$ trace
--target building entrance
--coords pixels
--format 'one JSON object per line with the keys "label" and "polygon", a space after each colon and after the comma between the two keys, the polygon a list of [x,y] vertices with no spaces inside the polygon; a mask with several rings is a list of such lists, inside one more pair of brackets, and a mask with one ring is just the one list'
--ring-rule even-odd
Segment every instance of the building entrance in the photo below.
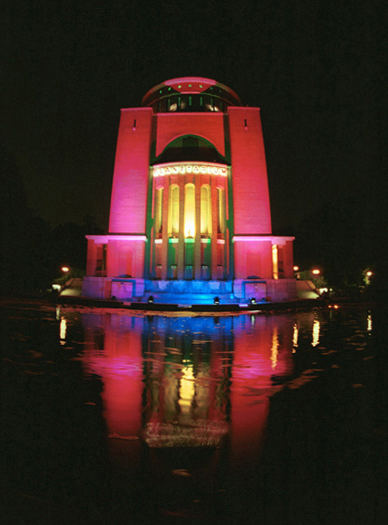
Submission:
{"label": "building entrance", "polygon": [[151,230],[152,250],[150,266],[151,278],[159,280],[222,280],[227,278],[229,270],[227,253],[229,249],[228,234],[228,169],[225,165],[205,163],[185,162],[153,166],[153,217]]}

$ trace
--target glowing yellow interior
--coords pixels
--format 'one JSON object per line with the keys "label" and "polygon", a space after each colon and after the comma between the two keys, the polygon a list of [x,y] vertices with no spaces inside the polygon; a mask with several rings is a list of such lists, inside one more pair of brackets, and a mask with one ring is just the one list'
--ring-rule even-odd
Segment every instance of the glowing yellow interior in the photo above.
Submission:
{"label": "glowing yellow interior", "polygon": [[156,190],[155,206],[155,232],[159,234],[162,230],[162,223],[163,225],[162,217],[163,195],[163,188],[160,188]]}
{"label": "glowing yellow interior", "polygon": [[194,184],[189,183],[185,185],[184,213],[184,234],[186,238],[193,238],[195,235],[195,189]]}
{"label": "glowing yellow interior", "polygon": [[278,279],[279,275],[278,268],[278,247],[275,243],[273,246],[272,244],[272,253],[273,273],[273,279]]}
{"label": "glowing yellow interior", "polygon": [[201,204],[200,211],[201,209],[200,231],[201,235],[210,236],[212,232],[211,223],[211,204],[210,189],[209,185],[203,185],[201,188]]}
{"label": "glowing yellow interior", "polygon": [[179,233],[179,189],[178,185],[171,185],[170,188],[169,202],[168,215],[168,232],[171,236]]}
{"label": "glowing yellow interior", "polygon": [[218,232],[220,233],[224,233],[225,229],[225,201],[224,190],[221,188],[217,188],[218,196]]}

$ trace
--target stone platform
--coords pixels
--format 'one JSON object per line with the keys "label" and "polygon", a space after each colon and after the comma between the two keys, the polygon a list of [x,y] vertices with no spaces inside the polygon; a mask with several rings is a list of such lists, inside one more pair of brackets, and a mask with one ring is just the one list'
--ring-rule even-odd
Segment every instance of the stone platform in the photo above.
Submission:
{"label": "stone platform", "polygon": [[292,301],[297,299],[296,281],[292,279],[269,280],[260,278],[230,281],[214,280],[149,280],[126,277],[94,277],[88,276],[83,279],[82,296],[96,299],[147,302],[151,295],[155,303],[164,304],[180,304],[184,305],[213,304],[215,297],[219,298],[221,304],[236,304],[248,301],[253,298],[257,303],[266,302],[275,302]]}

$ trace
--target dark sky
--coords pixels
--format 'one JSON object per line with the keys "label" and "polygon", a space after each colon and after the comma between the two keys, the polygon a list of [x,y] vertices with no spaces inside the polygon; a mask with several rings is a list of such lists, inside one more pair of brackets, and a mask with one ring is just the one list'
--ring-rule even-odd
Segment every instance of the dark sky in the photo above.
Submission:
{"label": "dark sky", "polygon": [[140,106],[141,97],[152,86],[169,78],[188,75],[206,76],[227,84],[237,91],[245,104],[261,107],[269,173],[274,230],[291,230],[298,220],[326,201],[351,197],[357,206],[369,206],[373,211],[379,192],[377,186],[382,148],[382,103],[383,17],[382,2],[294,1],[237,2],[227,6],[222,2],[117,2],[74,1],[50,2],[31,1],[13,2],[3,13],[5,58],[3,100],[3,142],[8,153],[12,155],[23,178],[29,202],[35,212],[54,224],[69,221],[81,221],[86,214],[94,216],[102,227],[106,229],[120,107]]}

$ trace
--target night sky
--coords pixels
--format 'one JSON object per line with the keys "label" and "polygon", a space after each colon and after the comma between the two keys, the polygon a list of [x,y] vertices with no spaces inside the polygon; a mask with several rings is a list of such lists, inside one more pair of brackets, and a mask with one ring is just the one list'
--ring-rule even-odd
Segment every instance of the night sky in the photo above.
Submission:
{"label": "night sky", "polygon": [[139,106],[144,93],[155,84],[170,78],[193,75],[213,78],[233,88],[247,106],[261,106],[270,185],[274,232],[291,233],[298,222],[324,203],[346,199],[375,213],[383,191],[377,184],[382,168],[382,116],[383,3],[365,2],[259,1],[234,4],[166,1],[154,3],[135,1],[105,3],[80,0],[74,2],[15,2],[3,12],[5,62],[3,98],[3,145],[14,161],[24,183],[29,206],[39,215],[54,225],[69,221],[80,222],[90,214],[104,230],[107,225],[114,158],[120,107]]}

